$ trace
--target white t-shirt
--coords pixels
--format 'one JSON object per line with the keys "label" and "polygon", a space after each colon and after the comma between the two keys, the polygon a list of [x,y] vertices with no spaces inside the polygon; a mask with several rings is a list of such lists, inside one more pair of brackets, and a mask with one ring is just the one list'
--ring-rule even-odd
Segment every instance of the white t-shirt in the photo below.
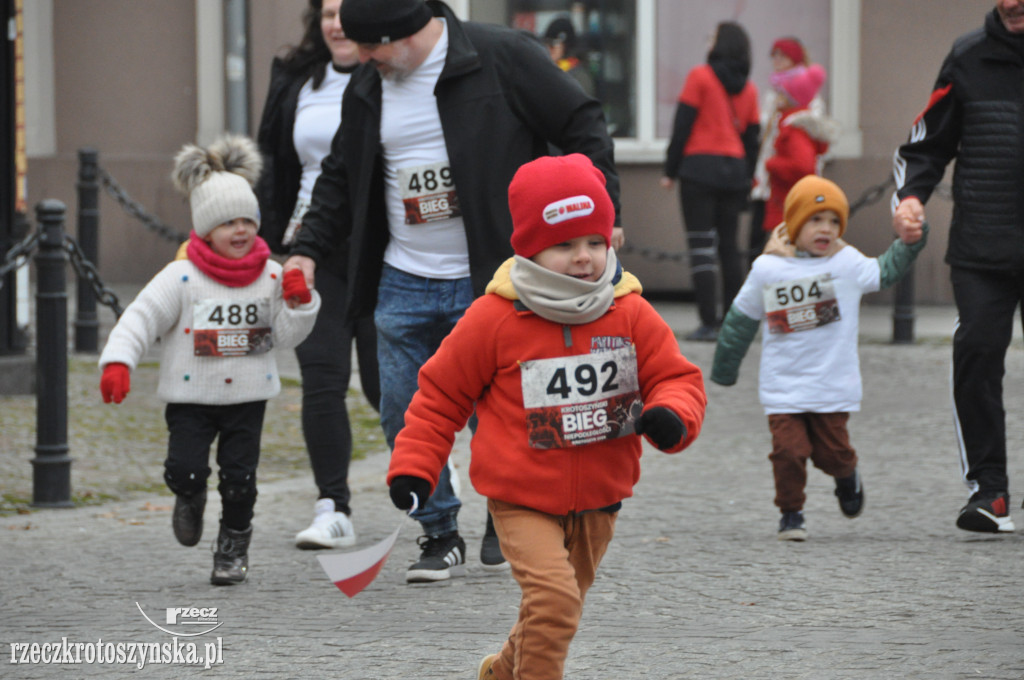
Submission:
{"label": "white t-shirt", "polygon": [[434,89],[445,63],[448,46],[448,33],[446,23],[444,32],[426,60],[413,72],[400,80],[384,79],[382,83],[382,115],[380,131],[384,157],[385,194],[388,214],[390,237],[384,256],[385,263],[405,272],[428,278],[452,279],[468,277],[470,273],[467,240],[452,176]]}
{"label": "white t-shirt", "polygon": [[877,258],[869,258],[848,244],[830,257],[785,257],[764,254],[756,259],[744,284],[733,303],[746,317],[765,320],[762,326],[762,353],[759,376],[759,397],[766,414],[815,412],[826,413],[859,411],[862,394],[858,350],[859,307],[862,294],[880,289],[880,270]]}
{"label": "white t-shirt", "polygon": [[293,143],[302,167],[302,173],[298,201],[308,205],[315,182],[320,173],[322,160],[329,154],[332,140],[340,124],[342,96],[352,74],[338,72],[328,62],[325,66],[326,75],[319,89],[313,90],[311,78],[304,84],[298,96],[293,133]]}

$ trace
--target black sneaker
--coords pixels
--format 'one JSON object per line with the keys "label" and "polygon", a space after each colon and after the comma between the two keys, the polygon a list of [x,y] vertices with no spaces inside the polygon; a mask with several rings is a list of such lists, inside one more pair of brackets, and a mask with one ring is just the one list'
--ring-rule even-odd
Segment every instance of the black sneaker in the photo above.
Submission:
{"label": "black sneaker", "polygon": [[203,528],[203,515],[207,498],[207,493],[205,489],[200,492],[191,496],[177,495],[172,517],[172,524],[175,536],[180,543],[185,546],[194,546],[200,541]]}
{"label": "black sneaker", "polygon": [[794,512],[784,512],[780,520],[778,534],[778,540],[799,541],[804,541],[807,537],[802,511],[796,511]]}
{"label": "black sneaker", "polygon": [[1013,532],[1015,528],[1008,510],[1010,500],[1008,493],[990,492],[980,492],[973,495],[968,503],[961,510],[956,521],[957,528],[969,531],[989,533],[996,533]]}
{"label": "black sneaker", "polygon": [[509,569],[510,565],[504,557],[501,550],[499,540],[496,533],[490,513],[488,513],[485,533],[481,544],[480,557],[481,563],[484,569],[490,571],[501,571]]}
{"label": "black sneaker", "polygon": [[703,325],[685,336],[685,340],[699,342],[716,342],[717,340],[718,331],[714,326]]}
{"label": "black sneaker", "polygon": [[842,513],[847,517],[852,519],[858,516],[861,512],[863,508],[864,498],[864,493],[859,473],[856,469],[853,474],[845,478],[836,478],[835,483],[835,493]]}
{"label": "black sneaker", "polygon": [[409,567],[406,576],[406,581],[410,583],[431,582],[446,580],[453,576],[463,575],[465,571],[465,542],[456,531],[439,537],[421,536],[418,540],[418,544],[421,548],[421,559]]}

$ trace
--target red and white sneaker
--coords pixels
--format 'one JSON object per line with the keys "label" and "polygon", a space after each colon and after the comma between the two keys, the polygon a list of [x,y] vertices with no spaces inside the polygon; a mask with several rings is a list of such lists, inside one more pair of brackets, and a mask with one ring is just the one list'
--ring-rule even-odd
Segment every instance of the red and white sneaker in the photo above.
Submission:
{"label": "red and white sneaker", "polygon": [[1008,510],[1009,504],[1009,495],[1005,493],[979,492],[972,497],[968,504],[961,509],[956,522],[958,528],[969,531],[991,533],[1001,533],[1012,532],[1016,529]]}

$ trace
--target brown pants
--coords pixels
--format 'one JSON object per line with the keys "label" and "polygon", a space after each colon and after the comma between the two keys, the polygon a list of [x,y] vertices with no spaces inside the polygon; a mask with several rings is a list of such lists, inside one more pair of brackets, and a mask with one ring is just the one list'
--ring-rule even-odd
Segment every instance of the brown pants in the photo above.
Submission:
{"label": "brown pants", "polygon": [[782,512],[802,511],[806,498],[804,491],[807,479],[806,463],[809,457],[815,466],[834,478],[844,478],[853,474],[857,465],[857,456],[850,444],[847,428],[848,413],[798,413],[794,414],[773,414],[768,416],[769,428],[772,434],[773,450],[769,457],[773,467],[776,491],[775,503]]}
{"label": "brown pants", "polygon": [[501,680],[558,680],[562,678],[565,659],[581,618],[584,598],[595,577],[596,570],[613,535],[616,514],[602,511],[594,511],[564,516],[549,515],[532,509],[491,499],[488,504],[503,553],[522,592],[518,618],[492,667],[495,676]]}

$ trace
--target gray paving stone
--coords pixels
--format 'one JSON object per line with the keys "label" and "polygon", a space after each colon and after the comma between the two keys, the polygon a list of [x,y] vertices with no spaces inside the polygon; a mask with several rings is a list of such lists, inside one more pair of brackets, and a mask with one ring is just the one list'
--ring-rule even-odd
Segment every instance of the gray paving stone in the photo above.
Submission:
{"label": "gray paving stone", "polygon": [[[886,345],[886,312],[868,310],[861,353],[865,390],[864,410],[851,418],[852,441],[860,457],[868,503],[862,516],[851,521],[839,514],[829,477],[811,469],[806,515],[811,538],[803,544],[777,542],[767,427],[756,397],[758,348],[752,348],[735,387],[708,386],[709,414],[699,442],[677,456],[646,450],[642,478],[620,515],[615,536],[590,595],[567,665],[566,678],[853,679],[897,678],[1018,680],[1024,676],[1024,617],[1019,577],[1024,535],[992,536],[961,533],[952,523],[967,494],[959,479],[949,403],[949,336],[932,330],[911,347]],[[250,557],[250,582],[221,589],[208,585],[216,512],[207,513],[205,538],[197,548],[182,548],[173,539],[166,495],[69,510],[46,510],[0,520],[0,678],[181,678],[201,671],[180,665],[12,664],[12,643],[93,642],[172,643],[173,637],[154,628],[137,609],[157,618],[169,607],[216,607],[220,628],[197,639],[222,642],[223,663],[201,673],[208,678],[473,678],[478,658],[497,650],[517,614],[518,589],[508,574],[484,573],[478,562],[485,503],[468,485],[468,440],[460,436],[454,456],[463,477],[462,525],[471,556],[466,576],[439,584],[406,586],[403,571],[416,557],[417,526],[409,521],[379,579],[351,600],[329,583],[313,553],[294,549],[292,537],[309,520],[309,473],[261,485]],[[361,548],[385,537],[403,518],[389,503],[383,479],[388,457],[383,452],[353,464],[354,518]],[[1008,357],[1006,392],[1013,513],[1024,524],[1018,501],[1024,496],[1024,351],[1018,341]],[[689,305],[658,305],[674,326],[684,333],[696,317]],[[714,346],[682,342],[683,353],[707,370]],[[937,328],[952,317],[950,309],[933,310]]]}

